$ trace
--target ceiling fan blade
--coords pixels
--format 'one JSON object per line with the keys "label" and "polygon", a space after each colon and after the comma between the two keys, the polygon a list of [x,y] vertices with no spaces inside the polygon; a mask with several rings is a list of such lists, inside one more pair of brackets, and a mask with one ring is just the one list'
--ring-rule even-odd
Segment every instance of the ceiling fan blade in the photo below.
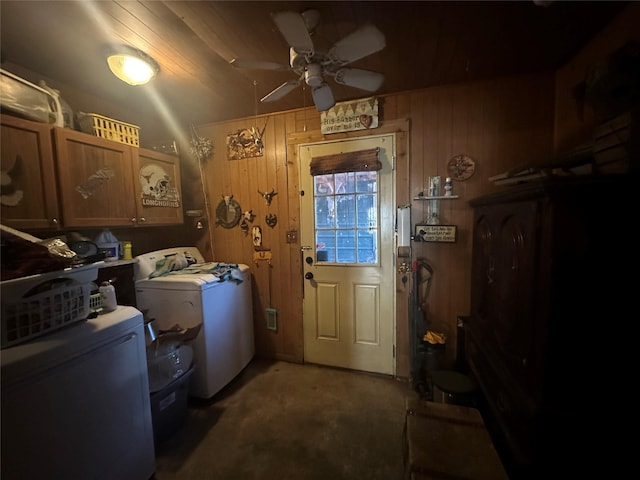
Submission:
{"label": "ceiling fan blade", "polygon": [[379,89],[382,85],[384,81],[384,75],[376,72],[353,68],[342,68],[335,72],[334,79],[337,83],[357,88],[366,91],[373,92]]}
{"label": "ceiling fan blade", "polygon": [[319,87],[312,89],[312,94],[314,102],[318,111],[320,112],[328,110],[334,106],[335,102],[332,91],[326,83]]}
{"label": "ceiling fan blade", "polygon": [[386,46],[386,40],[384,34],[373,25],[365,25],[337,42],[329,51],[328,55],[333,62],[339,65],[344,65],[355,61],[365,57],[381,50]]}
{"label": "ceiling fan blade", "polygon": [[271,15],[274,22],[290,46],[294,48],[298,53],[305,54],[312,54],[314,49],[313,43],[304,18],[299,13],[290,11],[276,12]]}
{"label": "ceiling fan blade", "polygon": [[276,101],[282,98],[300,85],[301,82],[299,78],[298,80],[287,81],[263,97],[260,101],[263,102],[269,102]]}
{"label": "ceiling fan blade", "polygon": [[274,63],[276,62],[262,61],[257,61],[236,59],[232,59],[230,62],[231,65],[237,68],[247,69],[262,70],[285,71],[291,70],[291,67],[289,65]]}

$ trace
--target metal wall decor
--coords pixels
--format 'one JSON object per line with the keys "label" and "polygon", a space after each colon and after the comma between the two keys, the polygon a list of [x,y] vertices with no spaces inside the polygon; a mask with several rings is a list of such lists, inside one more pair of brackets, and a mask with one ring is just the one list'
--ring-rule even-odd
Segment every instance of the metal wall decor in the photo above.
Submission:
{"label": "metal wall decor", "polygon": [[448,176],[454,180],[459,181],[464,181],[471,177],[475,171],[475,161],[469,156],[461,154],[453,157],[448,161],[447,166]]}
{"label": "metal wall decor", "polygon": [[223,198],[218,205],[216,209],[216,223],[225,228],[233,228],[238,224],[242,214],[241,208],[237,201],[233,198],[233,194],[228,196],[223,196]]}
{"label": "metal wall decor", "polygon": [[255,217],[255,214],[253,214],[252,210],[248,210],[248,211],[243,212],[243,220],[252,223]]}
{"label": "metal wall decor", "polygon": [[263,154],[264,148],[263,135],[269,118],[268,116],[264,123],[263,129],[259,131],[255,126],[250,128],[250,133],[255,145],[257,148],[260,156],[264,155]]}
{"label": "metal wall decor", "polygon": [[262,234],[261,227],[259,226],[256,226],[252,227],[252,242],[255,248],[261,247],[262,243]]}
{"label": "metal wall decor", "polygon": [[265,221],[269,227],[273,228],[276,226],[277,222],[277,216],[274,214],[267,214],[265,218]]}
{"label": "metal wall decor", "polygon": [[259,132],[254,126],[250,129],[240,129],[233,133],[227,135],[227,156],[228,160],[237,160],[247,158],[263,156],[264,146],[262,140],[262,135],[265,131]]}
{"label": "metal wall decor", "polygon": [[192,155],[200,162],[210,159],[213,153],[213,146],[211,140],[203,137],[199,136],[196,130],[195,126],[191,125],[191,135],[192,137],[190,142]]}
{"label": "metal wall decor", "polygon": [[270,206],[273,198],[274,197],[278,194],[277,193],[273,188],[270,192],[264,193],[258,190],[258,193],[265,199],[267,207],[268,206]]}
{"label": "metal wall decor", "polygon": [[255,216],[252,212],[252,210],[247,210],[249,211],[245,211],[242,215],[242,220],[240,226],[241,230],[246,234],[244,235],[248,234],[249,224],[250,223],[252,223]]}

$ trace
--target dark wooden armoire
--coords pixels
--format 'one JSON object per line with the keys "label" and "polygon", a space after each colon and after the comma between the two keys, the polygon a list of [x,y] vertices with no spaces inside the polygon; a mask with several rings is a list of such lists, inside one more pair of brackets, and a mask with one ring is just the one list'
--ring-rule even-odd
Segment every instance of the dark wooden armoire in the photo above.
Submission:
{"label": "dark wooden armoire", "polygon": [[589,466],[604,450],[602,432],[617,408],[617,402],[607,390],[607,384],[623,373],[629,364],[626,346],[637,296],[638,241],[635,237],[639,189],[636,175],[563,177],[517,185],[471,201],[474,212],[471,312],[465,324],[466,356],[471,374],[478,381],[483,410],[505,458],[516,478],[544,478],[552,473],[572,476],[580,470],[589,471]]}

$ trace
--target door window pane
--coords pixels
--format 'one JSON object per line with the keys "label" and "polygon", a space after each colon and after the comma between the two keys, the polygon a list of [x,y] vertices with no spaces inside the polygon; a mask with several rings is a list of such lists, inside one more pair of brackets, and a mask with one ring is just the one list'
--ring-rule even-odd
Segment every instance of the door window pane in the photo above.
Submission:
{"label": "door window pane", "polygon": [[315,215],[316,229],[323,228],[335,228],[335,198],[332,196],[324,196],[314,198],[315,206]]}
{"label": "door window pane", "polygon": [[315,176],[314,181],[315,227],[316,248],[318,261],[338,263],[373,264],[378,263],[378,212],[377,171],[369,172],[353,172]]}
{"label": "door window pane", "polygon": [[336,197],[336,209],[337,214],[336,221],[338,228],[353,228],[355,225],[356,216],[355,207],[355,195],[341,195]]}
{"label": "door window pane", "polygon": [[338,194],[353,193],[355,190],[355,175],[352,171],[348,173],[335,174],[335,193]]}

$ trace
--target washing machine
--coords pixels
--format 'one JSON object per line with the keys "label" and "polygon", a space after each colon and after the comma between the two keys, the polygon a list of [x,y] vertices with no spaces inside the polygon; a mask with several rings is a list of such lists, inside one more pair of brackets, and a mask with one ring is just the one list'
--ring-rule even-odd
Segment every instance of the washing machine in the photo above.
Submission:
{"label": "washing machine", "polygon": [[[255,352],[250,268],[246,265],[238,264],[235,272],[238,280],[199,270],[198,265],[208,266],[197,247],[177,247],[146,253],[136,257],[135,272],[135,284],[137,308],[145,313],[147,318],[155,320],[157,330],[167,330],[176,325],[186,328],[202,325],[199,335],[192,341],[194,368],[190,381],[188,391],[189,396],[209,400],[240,373],[252,359]],[[166,266],[174,257],[183,256],[193,263],[186,270],[165,272],[159,276],[153,276],[160,259]]]}

